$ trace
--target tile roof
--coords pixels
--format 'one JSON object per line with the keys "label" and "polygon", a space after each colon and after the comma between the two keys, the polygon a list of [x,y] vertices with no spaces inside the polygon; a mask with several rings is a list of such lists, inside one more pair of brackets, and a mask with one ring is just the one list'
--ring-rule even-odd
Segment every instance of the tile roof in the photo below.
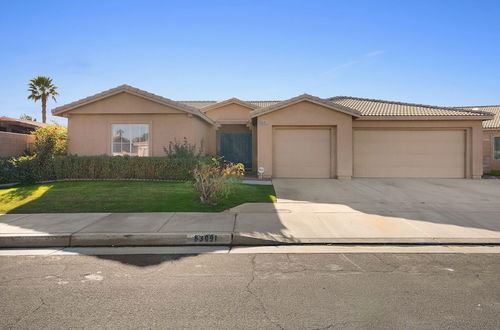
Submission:
{"label": "tile roof", "polygon": [[[365,118],[386,117],[391,118],[412,117],[423,117],[430,118],[447,117],[451,116],[456,117],[476,118],[491,115],[485,112],[495,113],[495,107],[499,113],[500,106],[480,107],[447,107],[391,101],[345,96],[338,96],[325,99],[316,98],[336,105],[352,111],[357,111]],[[244,101],[262,109],[253,110],[257,113],[266,112],[268,107],[272,109],[276,106],[280,107],[282,102],[287,102],[289,101]],[[220,101],[178,101],[200,109],[212,106]],[[486,127],[500,127],[500,115],[496,119],[484,121],[483,125]]]}
{"label": "tile roof", "polygon": [[493,105],[491,106],[472,106],[456,107],[457,109],[476,110],[482,111],[489,112],[494,114],[494,118],[491,120],[483,121],[483,127],[486,128],[491,129],[496,128],[500,129],[500,105]]}
{"label": "tile roof", "polygon": [[237,104],[251,109],[254,110],[258,108],[257,106],[246,101],[241,100],[236,98],[232,98],[212,104],[200,109],[203,113],[212,109],[216,109],[230,104]]}
{"label": "tile roof", "polygon": [[188,105],[189,106],[194,107],[198,109],[201,109],[205,107],[209,106],[213,104],[218,103],[218,101],[177,101],[177,102]]}
{"label": "tile roof", "polygon": [[491,116],[491,114],[484,112],[467,109],[467,110],[448,107],[444,107],[420,104],[407,103],[373,99],[362,98],[346,96],[338,96],[327,99],[331,102],[355,109],[361,112],[363,117],[445,117],[450,116],[473,117]]}
{"label": "tile roof", "polygon": [[[217,103],[224,102],[222,101],[178,101],[178,102],[201,109],[213,105]],[[272,101],[266,100],[268,101],[244,101],[251,104],[257,107],[266,107],[280,102],[282,101],[276,100]]]}
{"label": "tile roof", "polygon": [[[366,119],[377,119],[381,117],[385,119],[433,119],[455,117],[462,119],[471,119],[486,120],[483,127],[500,127],[500,114],[494,117],[494,113],[499,114],[500,106],[490,106],[446,107],[371,99],[346,96],[338,96],[325,99],[305,94],[283,101],[273,100],[261,101],[239,101],[253,106],[257,109],[251,112],[255,116],[267,112],[273,111],[287,105],[304,99],[327,106],[352,115]],[[217,104],[237,100],[233,98],[225,101],[206,100],[202,101],[176,101],[138,89],[128,85],[122,85],[111,89],[53,109],[51,114],[60,115],[77,107],[123,92],[129,92],[182,110],[197,116],[211,123],[215,122],[203,113],[204,108],[211,109]]]}
{"label": "tile roof", "polygon": [[291,98],[287,100],[276,103],[263,108],[260,108],[251,112],[252,117],[254,117],[277,110],[282,108],[288,105],[294,104],[303,101],[307,101],[325,106],[347,114],[351,115],[355,117],[361,117],[361,112],[354,108],[347,106],[330,102],[329,100],[321,98],[307,94],[303,94],[296,97]]}
{"label": "tile roof", "polygon": [[126,92],[140,96],[172,107],[195,115],[205,120],[210,123],[214,123],[212,119],[203,114],[198,108],[157,95],[148,92],[125,84],[96,94],[76,101],[53,109],[52,110],[52,115],[59,115],[78,107],[122,92]]}
{"label": "tile roof", "polygon": [[283,101],[277,100],[271,101],[267,100],[269,101],[246,101],[249,103],[256,105],[258,107],[267,107],[281,102]]}

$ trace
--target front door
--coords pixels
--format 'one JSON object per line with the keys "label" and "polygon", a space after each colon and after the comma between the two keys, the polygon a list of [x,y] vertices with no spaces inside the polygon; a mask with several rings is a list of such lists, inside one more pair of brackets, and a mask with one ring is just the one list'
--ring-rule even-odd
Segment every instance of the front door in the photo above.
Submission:
{"label": "front door", "polygon": [[234,163],[242,163],[245,167],[246,171],[252,168],[252,133],[220,133],[220,145],[219,152],[225,161],[228,161]]}

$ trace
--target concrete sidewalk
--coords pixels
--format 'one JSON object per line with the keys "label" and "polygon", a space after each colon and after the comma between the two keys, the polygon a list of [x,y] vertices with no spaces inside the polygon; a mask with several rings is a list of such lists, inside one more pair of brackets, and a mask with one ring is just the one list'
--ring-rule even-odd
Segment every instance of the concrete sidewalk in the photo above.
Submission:
{"label": "concrete sidewalk", "polygon": [[472,221],[470,216],[464,217],[457,213],[434,212],[430,210],[394,214],[386,210],[387,205],[382,209],[377,210],[374,204],[372,212],[362,211],[343,204],[319,203],[293,203],[258,204],[244,204],[226,212],[218,213],[125,213],[35,214],[12,214],[0,215],[0,247],[80,247],[103,246],[165,246],[188,245],[258,245],[320,243],[327,244],[462,244],[500,244],[500,215],[496,212],[478,213],[478,218]]}
{"label": "concrete sidewalk", "polygon": [[0,247],[69,247],[77,246],[81,247],[90,246],[152,246],[175,245],[231,245],[236,214],[232,213],[159,213],[91,213],[11,215],[0,215]]}

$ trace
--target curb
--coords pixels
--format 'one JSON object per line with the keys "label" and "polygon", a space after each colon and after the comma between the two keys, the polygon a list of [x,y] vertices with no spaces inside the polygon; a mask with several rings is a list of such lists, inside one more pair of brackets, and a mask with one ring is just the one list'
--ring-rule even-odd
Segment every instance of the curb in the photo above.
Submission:
{"label": "curb", "polygon": [[424,237],[396,238],[391,237],[379,238],[297,238],[279,235],[272,235],[260,236],[256,235],[226,232],[175,232],[173,233],[64,233],[47,234],[43,233],[31,234],[0,234],[0,248],[67,247],[102,247],[153,246],[249,246],[290,245],[324,244],[333,245],[357,244],[362,245],[366,244],[377,245],[451,245],[455,244],[474,245],[500,245],[500,238],[469,238],[465,237],[453,238]]}
{"label": "curb", "polygon": [[37,247],[88,247],[139,246],[162,246],[225,245],[230,246],[232,243],[232,233],[228,232],[212,232],[208,233],[192,232],[180,232],[178,233],[77,233],[73,234],[69,233],[47,234],[0,234],[0,248]]}
{"label": "curb", "polygon": [[61,233],[59,234],[0,234],[0,247],[65,247],[69,247],[71,235],[71,233]]}
{"label": "curb", "polygon": [[226,232],[212,232],[208,233],[192,232],[186,232],[182,233],[76,233],[71,236],[70,247],[114,246],[174,246],[197,245],[231,245],[232,241],[232,233]]}
{"label": "curb", "polygon": [[322,244],[335,245],[356,244],[363,245],[367,244],[376,245],[447,245],[451,244],[484,245],[495,245],[500,244],[500,238],[441,238],[425,237],[395,238],[391,237],[387,238],[303,238],[297,238],[286,236],[277,235],[259,236],[249,234],[233,233],[232,246],[258,246],[267,245]]}
{"label": "curb", "polygon": [[58,247],[62,248],[71,247],[116,247],[159,246],[260,246],[283,245],[318,245],[322,244],[333,245],[500,245],[500,238],[296,238],[277,235],[271,235],[264,237],[247,234],[224,232],[179,232],[175,233],[92,233],[22,234],[0,234],[0,248],[33,248]]}

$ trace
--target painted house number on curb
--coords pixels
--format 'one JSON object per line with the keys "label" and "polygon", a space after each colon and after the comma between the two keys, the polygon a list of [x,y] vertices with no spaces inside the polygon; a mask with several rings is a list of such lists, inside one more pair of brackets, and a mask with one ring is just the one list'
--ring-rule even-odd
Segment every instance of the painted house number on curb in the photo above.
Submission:
{"label": "painted house number on curb", "polygon": [[192,237],[195,243],[212,243],[217,242],[217,238],[218,238],[216,234],[196,234]]}

